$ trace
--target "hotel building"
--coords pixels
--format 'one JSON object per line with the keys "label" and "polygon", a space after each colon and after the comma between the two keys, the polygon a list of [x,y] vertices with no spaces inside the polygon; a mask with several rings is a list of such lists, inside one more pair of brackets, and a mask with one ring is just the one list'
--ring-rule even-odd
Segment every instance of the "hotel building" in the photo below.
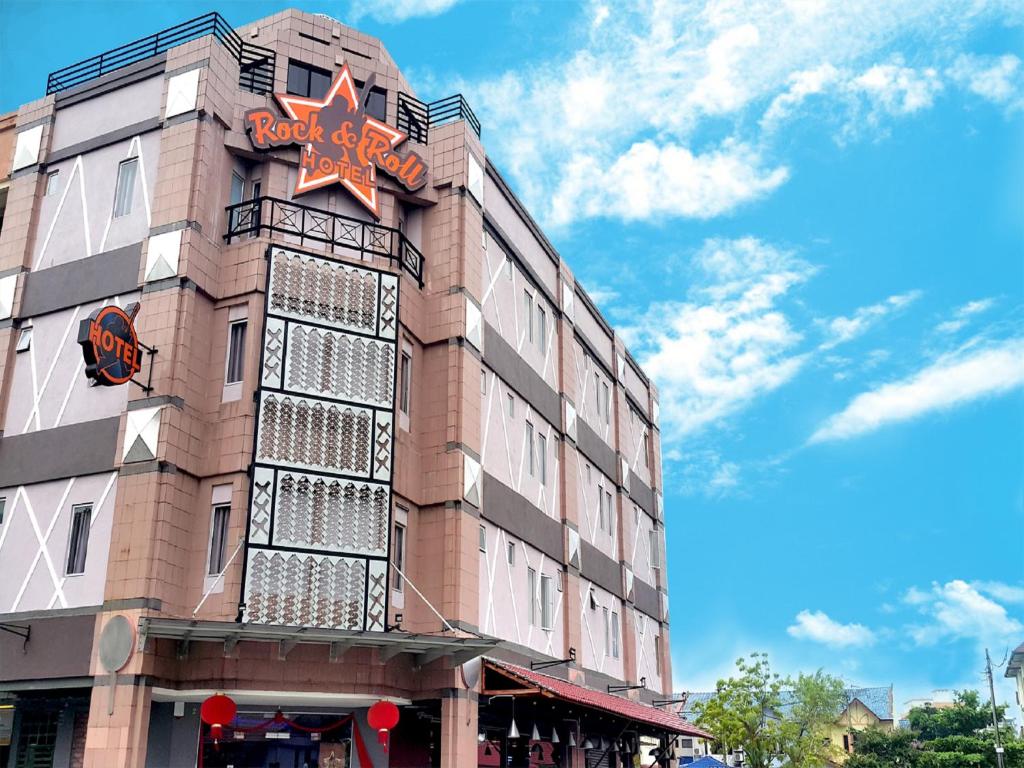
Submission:
{"label": "hotel building", "polygon": [[[428,103],[418,99],[382,43],[325,16],[286,11],[235,30],[212,13],[51,73],[43,97],[0,119],[1,200],[0,275],[0,766],[505,766],[668,764],[674,737],[705,734],[657,704],[672,691],[657,391],[486,155],[481,125],[461,95]],[[382,700],[399,706],[386,750],[369,709]],[[222,725],[201,717],[201,706],[217,693],[238,708]]]}

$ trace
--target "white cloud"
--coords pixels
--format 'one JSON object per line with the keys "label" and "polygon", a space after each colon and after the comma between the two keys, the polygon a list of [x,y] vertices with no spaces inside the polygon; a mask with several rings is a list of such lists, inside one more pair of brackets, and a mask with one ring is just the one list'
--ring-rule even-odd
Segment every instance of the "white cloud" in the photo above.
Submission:
{"label": "white cloud", "polygon": [[350,21],[356,21],[366,16],[370,16],[379,21],[387,23],[399,23],[415,17],[427,17],[442,14],[458,4],[461,0],[353,0],[350,6],[349,17]]}
{"label": "white cloud", "polygon": [[843,410],[827,419],[810,438],[810,443],[847,439],[871,432],[888,425],[917,418],[933,412],[947,410],[987,396],[1002,394],[1024,385],[1024,338],[1014,338],[995,343],[968,347],[955,353],[946,355],[909,377],[858,395]]}
{"label": "white cloud", "polygon": [[620,294],[612,288],[600,285],[585,285],[584,290],[591,300],[603,308],[618,299]]}
{"label": "white cloud", "polygon": [[731,494],[738,488],[740,481],[740,466],[735,462],[723,460],[717,451],[710,449],[693,450],[685,452],[678,449],[673,449],[667,453],[665,458],[669,462],[665,469],[667,486],[676,487],[685,495],[701,495],[711,498],[720,498]]}
{"label": "white cloud", "polygon": [[1004,606],[983,594],[974,586],[962,580],[954,580],[945,584],[933,583],[928,591],[915,589],[911,603],[918,606],[919,611],[927,618],[927,623],[908,627],[910,635],[918,645],[932,645],[943,639],[972,639],[979,643],[996,645],[1005,642],[1019,642],[1019,637],[1024,631],[1024,624],[1009,615]]}
{"label": "white cloud", "polygon": [[995,301],[991,298],[972,301],[959,307],[954,313],[952,319],[940,323],[936,326],[936,330],[941,333],[949,334],[957,332],[967,325],[972,317],[986,311],[994,305]]}
{"label": "white cloud", "polygon": [[758,397],[777,389],[795,376],[806,358],[795,349],[803,337],[792,326],[779,305],[789,291],[811,277],[815,268],[791,254],[751,237],[734,240],[708,240],[691,261],[698,286],[692,290],[688,301],[655,303],[635,324],[623,330],[644,367],[659,385],[663,433],[669,442],[695,432],[739,410]]}
{"label": "white cloud", "polygon": [[[943,86],[946,72],[973,28],[992,19],[1015,15],[1013,0],[978,0],[965,9],[959,0],[922,0],[912,3],[879,3],[875,0],[829,3],[819,0],[707,0],[701,4],[648,0],[630,3],[601,0],[589,4],[582,23],[573,26],[562,52],[478,82],[452,84],[467,95],[493,138],[489,150],[513,178],[526,203],[544,223],[565,225],[580,218],[600,216],[630,219],[719,216],[771,193],[789,178],[788,163],[774,156],[771,130],[816,93],[837,101],[858,129],[927,109]],[[920,51],[922,38],[928,61],[910,67],[896,52],[905,47]],[[748,111],[767,106],[762,124],[745,119]]]}
{"label": "white cloud", "polygon": [[875,633],[867,627],[858,623],[843,624],[834,620],[822,611],[801,610],[796,616],[795,623],[787,628],[787,633],[794,638],[813,641],[835,648],[861,647],[872,645],[875,641]]}
{"label": "white cloud", "polygon": [[1006,603],[1024,604],[1024,585],[1014,585],[996,581],[972,581],[971,586],[978,590],[986,593],[995,600]]}
{"label": "white cloud", "polygon": [[1013,54],[1005,54],[1001,56],[984,56],[961,54],[949,69],[950,76],[958,83],[973,93],[991,102],[1006,106],[1011,110],[1024,107],[1024,73],[1021,66],[1021,60]]}
{"label": "white cloud", "polygon": [[891,296],[882,302],[859,308],[849,317],[840,316],[832,319],[825,324],[829,338],[820,345],[820,349],[829,349],[851,340],[863,334],[887,316],[905,308],[917,300],[922,294],[916,290]]}

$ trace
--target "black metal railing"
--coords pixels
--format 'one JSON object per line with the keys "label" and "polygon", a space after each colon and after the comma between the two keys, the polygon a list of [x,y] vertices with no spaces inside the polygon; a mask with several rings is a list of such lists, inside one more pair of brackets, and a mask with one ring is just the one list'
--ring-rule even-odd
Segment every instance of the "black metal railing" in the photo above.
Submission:
{"label": "black metal railing", "polygon": [[328,246],[331,252],[356,252],[360,258],[383,258],[410,273],[423,288],[423,255],[399,230],[275,197],[264,196],[226,207],[228,228],[225,239],[230,244],[233,240],[247,236],[257,236],[264,231],[296,238],[300,248],[308,241]]}
{"label": "black metal railing", "polygon": [[58,93],[146,59],[207,35],[212,35],[229,50],[240,66],[239,86],[254,93],[267,93],[272,91],[275,59],[275,51],[243,41],[219,13],[212,12],[50,73],[47,82],[47,94]]}
{"label": "black metal railing", "polygon": [[410,140],[423,144],[428,144],[430,128],[461,120],[465,120],[477,135],[481,135],[481,125],[465,98],[459,94],[428,103],[423,102],[410,95],[399,91],[397,101],[397,127],[408,135]]}

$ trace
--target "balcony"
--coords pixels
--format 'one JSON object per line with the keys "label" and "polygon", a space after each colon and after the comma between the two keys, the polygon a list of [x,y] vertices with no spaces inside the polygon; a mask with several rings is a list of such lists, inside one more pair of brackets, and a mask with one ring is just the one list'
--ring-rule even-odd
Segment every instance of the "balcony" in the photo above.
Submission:
{"label": "balcony", "polygon": [[239,87],[258,94],[269,93],[273,88],[274,68],[276,55],[274,51],[244,41],[218,13],[212,12],[53,72],[48,77],[46,95],[61,92],[162,53],[180,45],[212,34],[231,54],[240,65]]}
{"label": "balcony", "polygon": [[429,139],[429,129],[460,120],[465,120],[478,137],[482,134],[480,122],[461,93],[429,103],[428,104],[400,91],[397,96],[397,112],[396,127],[408,135],[410,140],[422,144],[427,144]]}
{"label": "balcony", "polygon": [[268,233],[284,236],[287,243],[304,247],[307,241],[326,246],[331,254],[351,256],[362,260],[384,259],[407,272],[423,287],[423,255],[399,230],[320,209],[302,205],[289,200],[265,196],[226,207],[228,230],[224,237],[228,244],[237,239]]}

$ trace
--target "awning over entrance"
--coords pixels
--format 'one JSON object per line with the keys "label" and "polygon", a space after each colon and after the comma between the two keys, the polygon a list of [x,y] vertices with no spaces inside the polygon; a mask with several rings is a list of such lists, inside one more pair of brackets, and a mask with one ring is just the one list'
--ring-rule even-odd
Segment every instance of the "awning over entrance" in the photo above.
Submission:
{"label": "awning over entrance", "polygon": [[329,646],[331,660],[338,660],[349,648],[378,648],[380,661],[384,662],[401,654],[412,654],[415,666],[422,666],[443,657],[449,657],[454,665],[458,665],[482,655],[498,644],[499,640],[472,636],[434,635],[403,632],[353,631],[251,624],[221,621],[203,621],[144,617],[139,620],[138,648],[143,651],[147,640],[157,638],[178,640],[178,657],[187,657],[189,644],[196,642],[210,642],[223,643],[225,654],[229,654],[239,641],[278,643],[280,659],[284,659],[298,644],[315,644]]}
{"label": "awning over entrance", "polygon": [[483,694],[524,695],[540,695],[605,712],[659,729],[681,735],[712,739],[712,734],[702,730],[675,714],[622,697],[595,690],[509,663],[487,658],[484,662],[484,668],[497,672],[518,685],[499,689],[488,685],[485,677]]}

